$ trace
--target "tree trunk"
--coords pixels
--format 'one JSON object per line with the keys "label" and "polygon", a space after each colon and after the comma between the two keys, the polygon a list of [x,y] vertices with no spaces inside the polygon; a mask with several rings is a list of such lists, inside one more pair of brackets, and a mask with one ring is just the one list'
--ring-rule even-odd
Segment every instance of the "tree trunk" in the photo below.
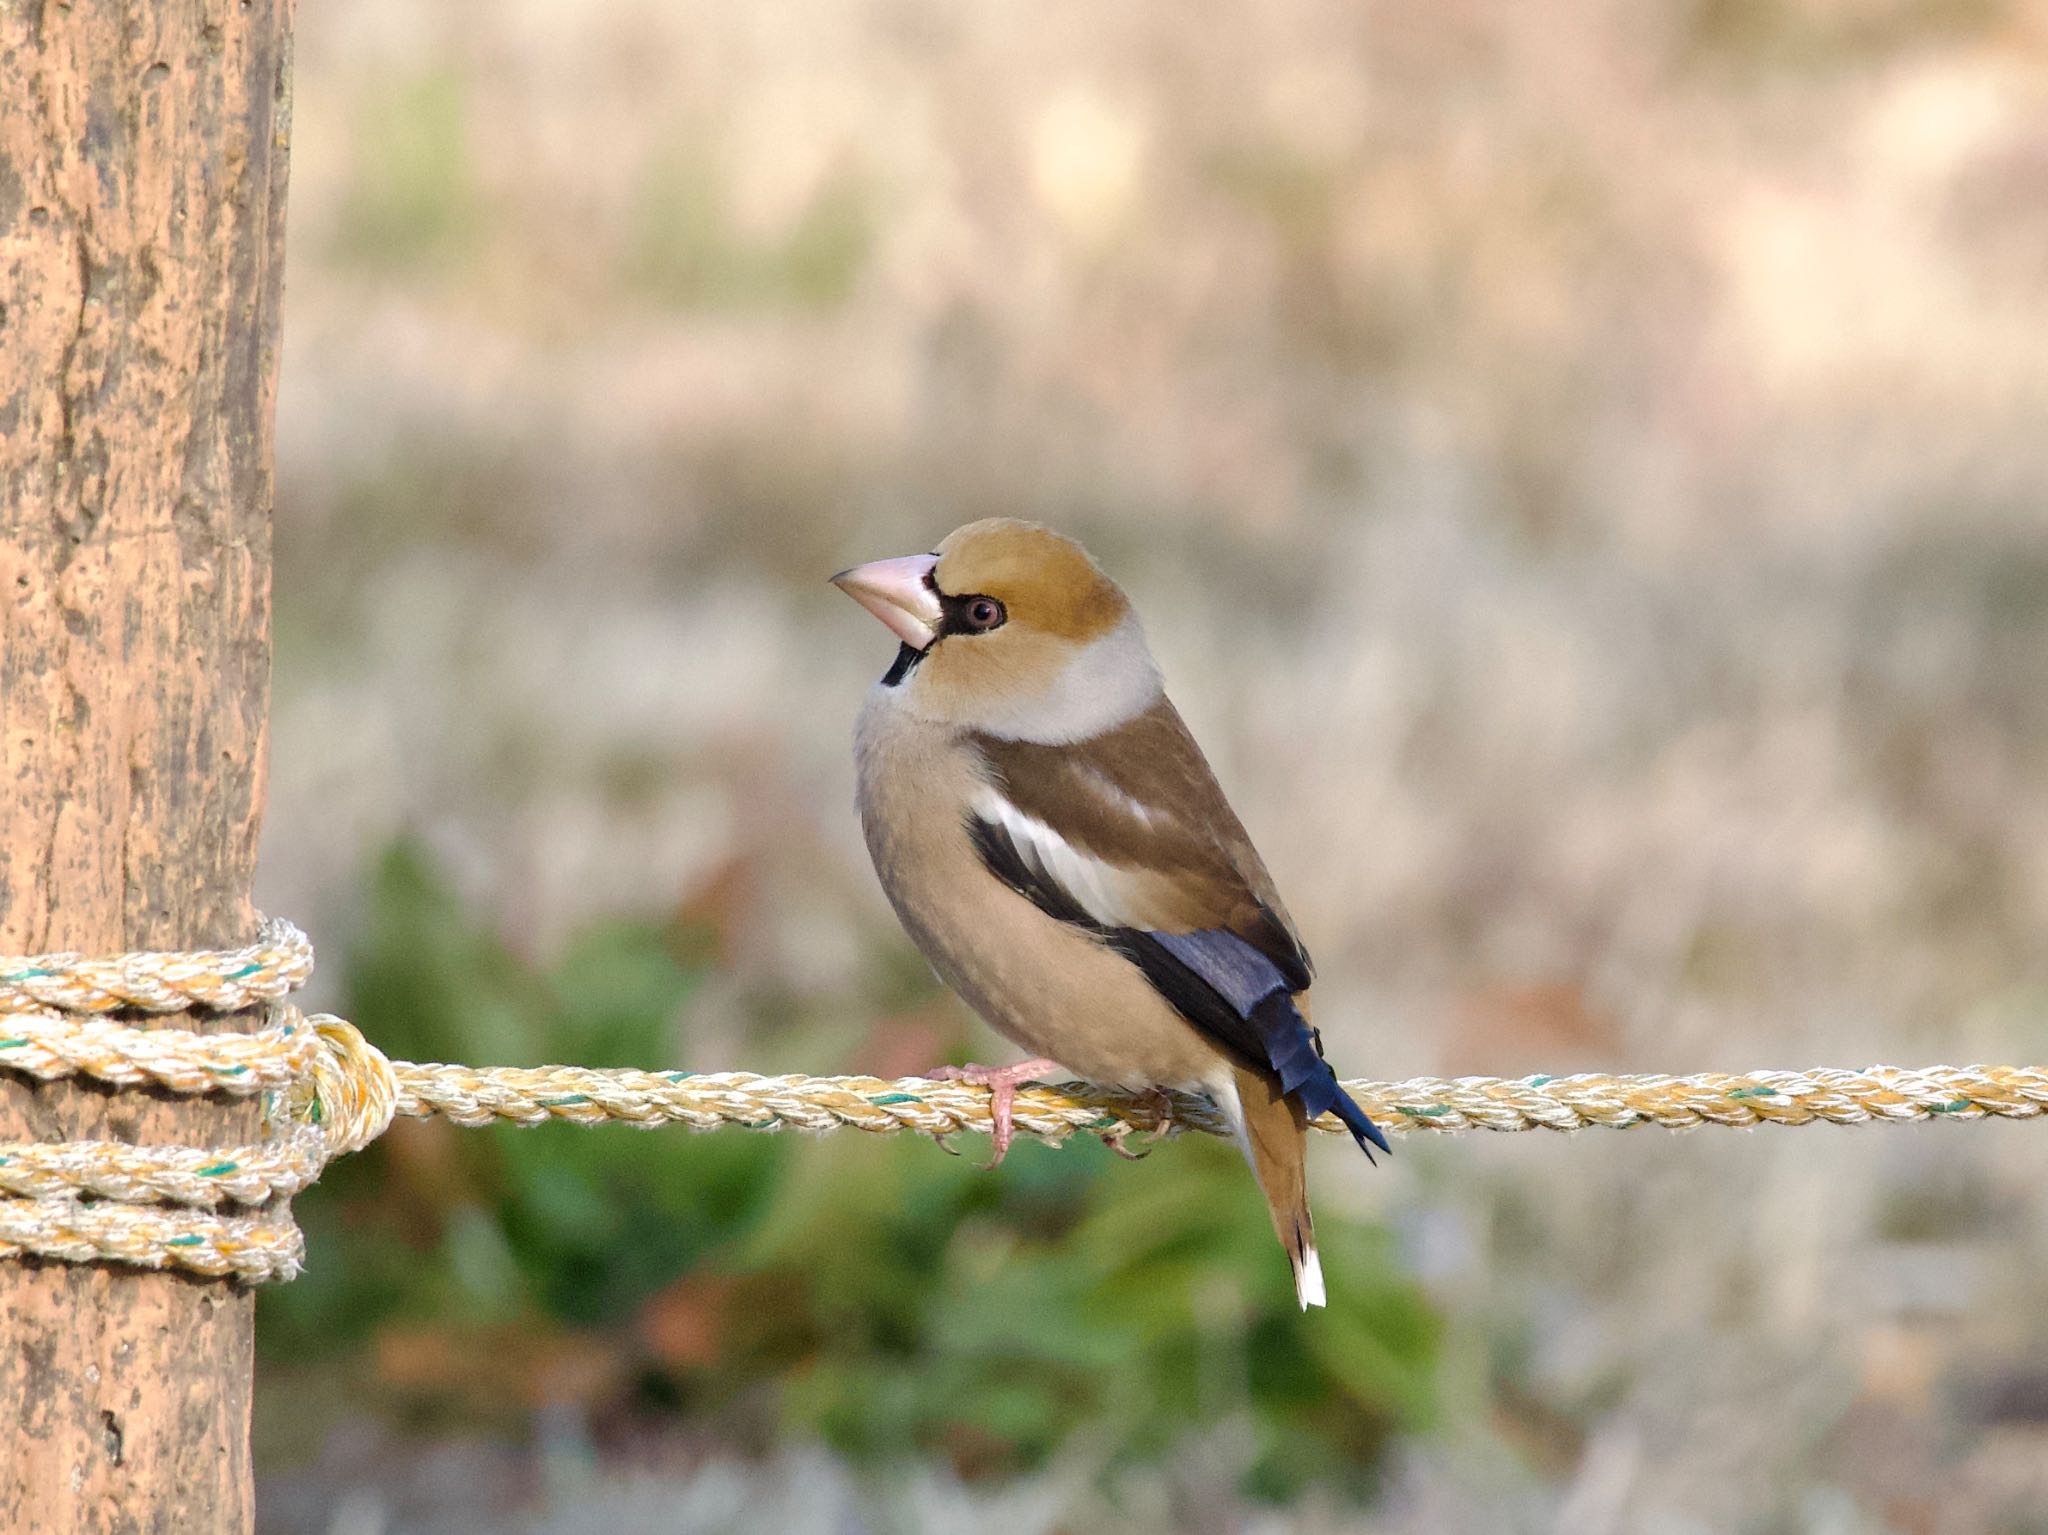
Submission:
{"label": "tree trunk", "polygon": [[[264,772],[269,665],[271,460],[288,130],[291,0],[0,0],[0,770],[0,953],[230,946],[247,941]],[[249,1432],[253,1296],[233,1284],[101,1266],[0,1262],[0,1528],[12,1532],[237,1532],[252,1526]],[[229,1145],[257,1134],[257,1107],[65,1083],[39,1087],[0,1072],[0,1141],[91,1137]],[[239,1015],[216,1026],[248,1029],[261,1020]]]}

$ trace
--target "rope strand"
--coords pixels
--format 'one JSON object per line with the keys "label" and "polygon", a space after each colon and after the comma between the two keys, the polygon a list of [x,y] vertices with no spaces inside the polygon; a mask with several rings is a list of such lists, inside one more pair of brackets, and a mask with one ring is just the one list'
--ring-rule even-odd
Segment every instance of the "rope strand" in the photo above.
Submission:
{"label": "rope strand", "polygon": [[[344,1019],[303,1015],[282,1000],[311,974],[312,946],[290,923],[266,920],[258,943],[234,951],[130,954],[99,961],[66,954],[0,961],[0,1068],[45,1082],[79,1075],[119,1087],[149,1085],[188,1095],[267,1093],[268,1139],[259,1145],[217,1149],[95,1141],[0,1145],[0,1255],[177,1268],[252,1282],[293,1278],[303,1262],[303,1238],[289,1219],[288,1198],[312,1184],[328,1161],[372,1142],[396,1115],[446,1118],[460,1125],[569,1123],[924,1133],[939,1138],[992,1128],[987,1088],[920,1077],[892,1079],[391,1062]],[[1419,1078],[1343,1085],[1391,1133],[1867,1123],[2038,1117],[2048,1108],[2048,1067],[1897,1067],[1732,1074]],[[1225,1114],[1206,1098],[1173,1094],[1163,1121],[1158,1100],[1072,1083],[1019,1090],[1014,1103],[1015,1131],[1054,1143],[1081,1132],[1118,1145],[1136,1131],[1231,1133]],[[251,1035],[130,1028],[100,1016],[113,1010],[224,1011],[269,1004],[271,1025]],[[1326,1114],[1317,1129],[1343,1128]]]}

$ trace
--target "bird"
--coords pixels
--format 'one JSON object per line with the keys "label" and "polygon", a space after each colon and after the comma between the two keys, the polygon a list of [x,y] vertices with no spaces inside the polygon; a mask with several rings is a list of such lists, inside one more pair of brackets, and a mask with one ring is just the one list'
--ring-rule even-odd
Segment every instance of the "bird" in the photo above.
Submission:
{"label": "bird", "polygon": [[854,566],[830,578],[898,638],[897,654],[860,709],[855,729],[856,802],[866,847],[894,913],[941,981],[1030,1058],[1012,1065],[952,1067],[937,1073],[990,1088],[995,1165],[1011,1143],[1016,1085],[1066,1074],[1136,1093],[1204,1093],[1225,1112],[1266,1200],[1303,1309],[1328,1304],[1305,1181],[1308,1122],[1333,1111],[1369,1158],[1388,1141],[1338,1082],[1308,1015],[1313,964],[1264,864],[1173,703],[1130,600],[1077,541],[1037,523],[997,517],[956,528],[931,551]]}

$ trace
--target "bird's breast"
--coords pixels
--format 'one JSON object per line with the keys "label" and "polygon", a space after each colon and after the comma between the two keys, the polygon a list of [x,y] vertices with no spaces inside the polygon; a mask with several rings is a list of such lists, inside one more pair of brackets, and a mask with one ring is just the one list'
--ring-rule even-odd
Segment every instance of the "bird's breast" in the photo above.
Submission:
{"label": "bird's breast", "polygon": [[1045,914],[987,870],[967,833],[967,810],[988,779],[981,753],[959,733],[913,715],[887,687],[873,691],[855,729],[857,796],[863,833],[881,884],[904,927],[939,976],[993,1027],[1025,1049],[1060,1062],[1090,1080],[1137,1089],[1156,1085],[1213,1088],[1221,1060],[1216,1050],[1162,998],[1137,967],[1094,935]]}

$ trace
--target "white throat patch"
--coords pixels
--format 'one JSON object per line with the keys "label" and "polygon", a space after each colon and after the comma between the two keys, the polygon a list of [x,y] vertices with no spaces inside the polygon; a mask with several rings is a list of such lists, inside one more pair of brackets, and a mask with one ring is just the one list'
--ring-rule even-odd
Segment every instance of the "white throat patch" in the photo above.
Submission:
{"label": "white throat patch", "polygon": [[1111,631],[1081,648],[1047,688],[1030,697],[1004,700],[993,704],[986,715],[974,721],[976,728],[996,737],[1048,745],[1067,744],[1092,738],[1139,715],[1156,702],[1163,690],[1162,679],[1135,614],[1129,614]]}

